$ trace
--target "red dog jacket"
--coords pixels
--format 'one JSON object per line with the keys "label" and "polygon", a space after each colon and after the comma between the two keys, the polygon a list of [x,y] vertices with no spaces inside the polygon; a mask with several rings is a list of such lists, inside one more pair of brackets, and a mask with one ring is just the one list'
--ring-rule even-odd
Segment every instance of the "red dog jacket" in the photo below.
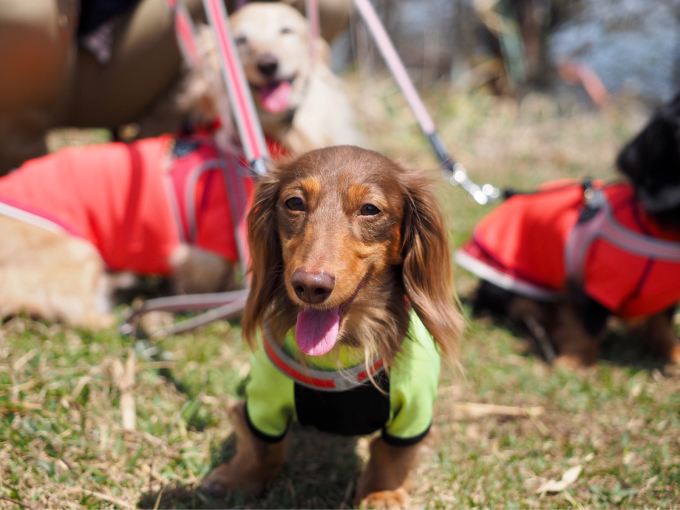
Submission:
{"label": "red dog jacket", "polygon": [[455,254],[457,262],[479,277],[506,289],[540,300],[554,300],[570,280],[581,286],[587,294],[617,315],[623,317],[640,317],[660,312],[680,301],[680,232],[660,226],[642,210],[630,184],[604,185],[598,182],[588,193],[592,198],[584,201],[584,188],[579,184],[551,183],[538,193],[513,196],[482,220],[475,228],[472,239]]}
{"label": "red dog jacket", "polygon": [[235,212],[247,212],[254,190],[254,184],[244,163],[236,156],[222,153],[206,138],[191,138],[175,140],[169,135],[128,144],[112,143],[65,149],[53,154],[26,162],[22,167],[0,180],[0,213],[19,218],[52,230],[62,229],[87,240],[95,246],[110,269],[132,271],[143,274],[170,274],[169,256],[182,240],[218,254],[231,261],[239,261],[239,255],[232,222],[232,205],[236,206]]}

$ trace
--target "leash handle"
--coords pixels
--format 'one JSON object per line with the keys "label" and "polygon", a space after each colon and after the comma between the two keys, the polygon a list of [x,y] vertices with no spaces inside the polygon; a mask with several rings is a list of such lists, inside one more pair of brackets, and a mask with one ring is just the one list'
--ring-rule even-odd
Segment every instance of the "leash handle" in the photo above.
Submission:
{"label": "leash handle", "polygon": [[226,10],[222,0],[203,0],[204,7],[212,30],[215,36],[223,73],[233,111],[233,115],[237,126],[246,158],[255,172],[262,175],[266,173],[264,162],[269,156],[262,130],[253,101],[228,23]]}
{"label": "leash handle", "polygon": [[356,7],[366,24],[386,63],[416,118],[424,134],[428,138],[437,157],[444,170],[442,175],[453,185],[461,185],[477,203],[484,205],[500,196],[500,190],[489,184],[479,186],[470,179],[463,165],[459,163],[455,163],[446,149],[436,130],[434,122],[410,79],[403,63],[376,12],[369,0],[354,0]]}

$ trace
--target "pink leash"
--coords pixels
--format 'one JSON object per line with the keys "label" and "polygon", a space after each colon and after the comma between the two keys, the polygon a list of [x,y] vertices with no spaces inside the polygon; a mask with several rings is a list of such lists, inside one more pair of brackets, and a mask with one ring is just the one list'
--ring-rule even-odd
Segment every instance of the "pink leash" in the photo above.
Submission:
{"label": "pink leash", "polygon": [[432,119],[409,77],[405,67],[376,12],[369,0],[353,0],[369,30],[391,72],[416,118],[423,132],[430,141],[435,153],[444,169],[444,177],[453,185],[460,185],[480,204],[484,205],[500,196],[500,191],[489,183],[480,187],[469,178],[465,169],[461,163],[455,163],[447,151],[436,129]]}
{"label": "pink leash", "polygon": [[182,54],[186,62],[193,68],[198,67],[200,60],[200,56],[197,43],[196,30],[194,24],[183,0],[166,0],[166,7],[172,12],[174,16],[175,34]]}
{"label": "pink leash", "polygon": [[258,174],[263,175],[267,173],[265,161],[269,156],[264,136],[255,108],[242,66],[238,58],[235,45],[227,21],[227,14],[223,0],[203,0],[208,19],[216,39],[224,77],[238,130],[245,155],[253,170]]}
{"label": "pink leash", "polygon": [[[203,0],[204,7],[215,36],[227,90],[244,151],[253,171],[261,175],[267,172],[265,162],[269,155],[261,127],[227,21],[227,14],[222,0]],[[146,300],[143,305],[129,314],[120,330],[123,335],[135,332],[131,323],[133,319],[150,311],[166,311],[214,309],[195,317],[152,332],[152,336],[174,334],[188,331],[217,320],[233,318],[241,313],[245,305],[247,290],[201,295],[186,295]],[[247,238],[247,204],[243,179],[248,176],[239,175],[239,165],[223,160],[223,177],[230,200],[233,223],[240,259],[244,269],[248,268],[250,259]],[[195,27],[183,0],[166,0],[166,5],[174,13],[176,34],[182,54],[191,67],[199,66],[200,60]]]}

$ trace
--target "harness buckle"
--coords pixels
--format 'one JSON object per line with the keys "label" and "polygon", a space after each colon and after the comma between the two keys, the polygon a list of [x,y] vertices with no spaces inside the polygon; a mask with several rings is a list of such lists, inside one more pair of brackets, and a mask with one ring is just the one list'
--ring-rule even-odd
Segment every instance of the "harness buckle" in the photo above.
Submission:
{"label": "harness buckle", "polygon": [[578,223],[585,223],[593,219],[600,210],[603,205],[604,198],[602,194],[595,189],[591,178],[585,178],[582,185],[583,191],[583,201],[584,205],[579,214]]}

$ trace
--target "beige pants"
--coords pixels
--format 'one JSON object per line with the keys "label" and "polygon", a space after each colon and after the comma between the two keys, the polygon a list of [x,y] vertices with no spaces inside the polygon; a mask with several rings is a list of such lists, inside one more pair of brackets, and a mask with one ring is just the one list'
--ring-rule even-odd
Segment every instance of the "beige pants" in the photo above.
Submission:
{"label": "beige pants", "polygon": [[[0,176],[26,160],[46,153],[44,136],[47,129],[58,126],[99,127],[114,127],[137,120],[175,81],[180,69],[181,57],[175,41],[172,20],[163,0],[143,0],[116,25],[111,62],[100,65],[90,53],[76,46],[75,32],[77,28],[79,0],[0,0]],[[349,18],[351,0],[320,0],[320,13],[323,36],[330,40],[344,28]],[[185,0],[195,20],[204,19],[200,0]],[[285,0],[299,8],[303,8],[304,0]]]}

